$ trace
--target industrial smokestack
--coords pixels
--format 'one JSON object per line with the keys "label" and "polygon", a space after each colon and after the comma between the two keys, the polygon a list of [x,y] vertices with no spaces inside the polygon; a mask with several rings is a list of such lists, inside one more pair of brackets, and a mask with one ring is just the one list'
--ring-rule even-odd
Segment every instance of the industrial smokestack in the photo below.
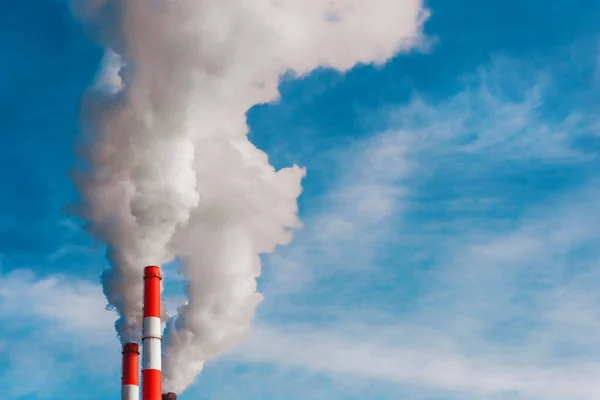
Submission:
{"label": "industrial smokestack", "polygon": [[143,337],[143,359],[142,382],[142,400],[161,400],[162,391],[161,348],[162,337],[160,313],[161,308],[160,299],[160,283],[162,278],[159,266],[147,266],[144,270]]}
{"label": "industrial smokestack", "polygon": [[122,389],[121,400],[139,400],[139,351],[138,344],[132,343],[127,343],[123,345],[122,355]]}
{"label": "industrial smokestack", "polygon": [[175,400],[177,399],[177,395],[175,393],[171,392],[167,393],[164,393],[162,396],[162,400]]}

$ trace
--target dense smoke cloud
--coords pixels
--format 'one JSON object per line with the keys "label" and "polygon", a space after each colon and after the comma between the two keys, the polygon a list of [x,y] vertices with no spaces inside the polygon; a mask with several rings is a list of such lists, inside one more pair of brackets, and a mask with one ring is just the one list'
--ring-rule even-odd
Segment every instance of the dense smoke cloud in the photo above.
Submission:
{"label": "dense smoke cloud", "polygon": [[163,365],[164,389],[181,393],[202,369],[204,361],[231,347],[245,336],[261,296],[256,291],[256,279],[261,273],[260,255],[290,241],[293,229],[298,227],[297,202],[305,170],[296,166],[277,171],[269,164],[267,156],[248,140],[245,113],[252,105],[276,100],[279,77],[291,68],[300,76],[322,65],[344,71],[359,63],[383,63],[399,51],[421,44],[420,30],[427,15],[420,0],[261,0],[257,1],[161,0],[93,0],[73,2],[74,13],[86,22],[108,51],[102,78],[84,99],[83,134],[86,146],[75,178],[83,199],[81,211],[95,237],[108,244],[111,269],[102,276],[107,301],[121,314],[116,325],[121,341],[138,340],[141,323],[142,273],[144,265],[162,263],[177,255],[181,258],[188,299],[166,328]]}

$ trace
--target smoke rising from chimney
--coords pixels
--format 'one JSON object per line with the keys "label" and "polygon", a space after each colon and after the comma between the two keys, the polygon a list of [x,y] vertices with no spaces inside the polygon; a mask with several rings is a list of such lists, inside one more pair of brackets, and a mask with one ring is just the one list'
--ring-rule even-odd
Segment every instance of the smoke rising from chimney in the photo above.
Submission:
{"label": "smoke rising from chimney", "polygon": [[176,253],[182,261],[182,272],[187,279],[187,301],[166,328],[163,366],[164,390],[181,393],[201,370],[204,362],[234,345],[246,335],[261,295],[256,292],[256,279],[262,271],[259,256],[291,241],[292,230],[301,226],[297,216],[297,199],[305,171],[297,165],[277,171],[268,162],[268,157],[248,140],[245,113],[253,105],[278,99],[278,78],[290,68],[301,76],[322,65],[344,71],[359,63],[381,64],[398,52],[420,44],[420,32],[427,15],[420,0],[261,0],[257,1],[159,0],[73,0],[73,10],[89,26],[107,50],[107,65],[100,81],[83,100],[83,148],[80,165],[74,178],[82,197],[80,213],[87,221],[90,234],[107,244],[110,269],[101,277],[109,305],[120,313],[115,327],[122,341],[140,340],[143,266],[166,262]]}

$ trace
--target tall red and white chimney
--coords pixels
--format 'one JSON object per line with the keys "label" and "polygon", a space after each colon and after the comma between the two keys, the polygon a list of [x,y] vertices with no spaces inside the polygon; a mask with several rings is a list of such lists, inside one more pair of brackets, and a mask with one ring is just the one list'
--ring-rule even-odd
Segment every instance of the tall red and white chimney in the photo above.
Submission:
{"label": "tall red and white chimney", "polygon": [[142,394],[142,400],[161,400],[162,392],[161,349],[162,337],[160,313],[161,308],[160,301],[160,283],[162,278],[159,266],[147,266],[144,270],[144,306],[143,335],[142,339],[143,343]]}
{"label": "tall red and white chimney", "polygon": [[139,400],[139,348],[137,343],[127,343],[123,345],[122,355],[122,385],[121,400]]}

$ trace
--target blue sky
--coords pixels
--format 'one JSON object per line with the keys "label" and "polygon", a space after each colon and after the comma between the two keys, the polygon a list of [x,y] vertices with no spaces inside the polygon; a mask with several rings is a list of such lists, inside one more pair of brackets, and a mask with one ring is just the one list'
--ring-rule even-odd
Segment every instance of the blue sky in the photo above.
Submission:
{"label": "blue sky", "polygon": [[[259,283],[264,297],[249,340],[210,364],[181,399],[422,399],[433,400],[508,399],[594,399],[599,397],[600,339],[600,248],[596,243],[600,233],[600,95],[600,4],[594,1],[478,0],[427,1],[431,16],[424,27],[430,46],[399,55],[381,67],[359,66],[343,75],[324,68],[300,79],[285,78],[280,85],[281,101],[249,109],[250,137],[278,169],[295,162],[308,168],[299,210],[304,226],[290,245],[265,258],[264,274]],[[77,197],[68,176],[75,157],[79,97],[93,83],[103,55],[60,0],[21,0],[0,5],[0,269],[0,315],[4,323],[0,338],[0,381],[9,399],[81,398],[96,399],[119,395],[119,346],[113,331],[114,314],[106,311],[98,276],[106,266],[101,247],[93,243],[64,210]],[[172,303],[178,299],[177,283],[168,288]]]}

